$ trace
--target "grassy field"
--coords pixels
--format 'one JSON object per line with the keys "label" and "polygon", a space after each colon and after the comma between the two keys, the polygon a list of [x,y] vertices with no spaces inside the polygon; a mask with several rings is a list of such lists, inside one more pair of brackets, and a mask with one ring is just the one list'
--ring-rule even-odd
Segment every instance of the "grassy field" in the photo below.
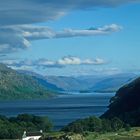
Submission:
{"label": "grassy field", "polygon": [[106,133],[102,134],[96,133],[92,133],[86,134],[88,135],[84,137],[85,139],[86,140],[140,140],[140,128],[133,128],[129,131],[121,130],[117,132],[111,133]]}
{"label": "grassy field", "polygon": [[45,136],[45,138],[50,137],[51,137],[55,140],[140,140],[140,128],[136,127],[138,128],[131,128],[131,130],[130,131],[126,131],[123,129],[119,131],[110,133],[104,133],[100,134],[102,133],[85,132],[86,133],[82,135],[80,134],[69,133],[59,132],[46,133]]}

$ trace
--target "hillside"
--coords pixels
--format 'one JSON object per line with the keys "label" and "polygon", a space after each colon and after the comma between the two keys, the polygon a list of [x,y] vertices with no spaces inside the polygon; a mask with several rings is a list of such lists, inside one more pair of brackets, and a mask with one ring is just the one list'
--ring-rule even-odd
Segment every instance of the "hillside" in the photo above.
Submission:
{"label": "hillside", "polygon": [[76,77],[59,76],[47,76],[45,77],[48,82],[55,85],[60,88],[66,91],[73,91],[86,90],[88,87],[86,83],[86,82],[76,78]]}
{"label": "hillside", "polygon": [[131,124],[133,126],[140,126],[140,94],[140,78],[137,78],[137,79],[126,85],[119,89],[116,94],[115,97],[112,98],[110,102],[111,102],[109,106],[109,110],[102,115],[101,117],[107,118],[118,117],[125,122]]}
{"label": "hillside", "polygon": [[33,99],[44,98],[55,95],[50,91],[48,90],[36,80],[30,76],[24,75],[25,74],[20,74],[14,70],[13,70],[5,65],[4,64],[0,64],[0,100],[18,99]]}
{"label": "hillside", "polygon": [[115,92],[123,85],[129,82],[133,79],[137,77],[137,75],[132,73],[124,73],[112,75],[93,75],[75,76],[48,76],[50,75],[45,76],[38,74],[37,73],[28,71],[21,70],[17,72],[31,76],[37,80],[40,84],[46,87],[51,90],[58,91],[72,91],[84,93],[85,91],[88,92]]}
{"label": "hillside", "polygon": [[28,76],[28,75],[34,78],[35,79],[42,85],[48,89],[55,91],[63,91],[63,89],[62,88],[58,88],[56,85],[49,82],[47,80],[45,77],[37,73],[29,71],[21,70],[19,70],[18,73],[23,74]]}
{"label": "hillside", "polygon": [[136,75],[135,74],[127,73],[125,74],[119,74],[107,77],[105,79],[101,80],[94,85],[91,89],[92,91],[99,92],[115,92],[122,86],[126,84],[136,78]]}
{"label": "hillside", "polygon": [[50,83],[57,86],[59,88],[68,91],[82,91],[99,92],[115,92],[123,85],[129,82],[133,79],[137,77],[137,75],[130,73],[122,73],[124,74],[108,75],[102,75],[98,76],[94,75],[86,76],[73,77],[59,76],[46,76],[45,79]]}
{"label": "hillside", "polygon": [[78,91],[82,89],[82,90],[86,90],[88,87],[89,89],[89,87],[85,79],[84,80],[78,77],[76,78],[77,77],[59,76],[45,76],[38,74],[34,72],[21,70],[17,72],[19,72],[20,73],[31,76],[34,78],[41,84],[52,90],[57,91]]}

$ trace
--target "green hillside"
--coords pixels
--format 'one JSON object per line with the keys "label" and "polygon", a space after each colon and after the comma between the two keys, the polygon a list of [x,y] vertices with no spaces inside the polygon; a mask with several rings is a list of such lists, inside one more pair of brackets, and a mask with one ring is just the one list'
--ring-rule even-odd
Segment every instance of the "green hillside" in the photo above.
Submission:
{"label": "green hillside", "polygon": [[24,75],[25,74],[20,74],[14,70],[13,70],[5,65],[4,64],[0,64],[0,100],[23,99],[34,99],[45,98],[55,95],[50,91],[48,90],[36,80],[30,76]]}
{"label": "green hillside", "polygon": [[130,73],[119,73],[121,74],[109,75],[102,75],[98,76],[94,75],[81,76],[77,77],[59,76],[46,76],[45,78],[47,82],[54,85],[58,88],[63,89],[65,91],[80,91],[84,93],[85,91],[90,92],[116,92],[120,87],[138,77],[136,74]]}
{"label": "green hillside", "polygon": [[116,94],[111,100],[111,104],[109,106],[109,110],[101,117],[108,118],[117,117],[124,121],[124,122],[129,124],[133,126],[140,126],[140,78],[137,78],[137,79],[126,85],[119,89]]}

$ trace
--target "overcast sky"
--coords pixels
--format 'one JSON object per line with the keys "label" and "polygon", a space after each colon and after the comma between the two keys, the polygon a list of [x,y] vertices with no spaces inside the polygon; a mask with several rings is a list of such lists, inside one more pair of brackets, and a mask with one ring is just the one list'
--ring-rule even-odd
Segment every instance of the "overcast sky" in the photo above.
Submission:
{"label": "overcast sky", "polygon": [[5,64],[15,69],[22,70],[27,70],[37,72],[46,75],[84,75],[107,74],[113,74],[125,72],[139,72],[140,70],[139,54],[140,50],[140,20],[139,16],[140,10],[140,0],[78,0],[74,1],[70,0],[1,0],[0,3],[0,62]]}

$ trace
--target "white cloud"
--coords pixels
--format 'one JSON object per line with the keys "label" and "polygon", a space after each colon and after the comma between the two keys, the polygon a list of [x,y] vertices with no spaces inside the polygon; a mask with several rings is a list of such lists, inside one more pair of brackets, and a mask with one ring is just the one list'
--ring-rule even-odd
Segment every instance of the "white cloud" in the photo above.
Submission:
{"label": "white cloud", "polygon": [[71,56],[67,56],[57,60],[58,61],[54,61],[46,59],[30,60],[26,59],[28,60],[20,60],[22,61],[14,60],[0,60],[0,62],[5,64],[9,66],[10,67],[19,69],[26,68],[44,68],[42,69],[49,68],[61,68],[65,67],[69,65],[102,65],[107,63],[106,61],[100,58],[92,59],[81,59],[78,57]]}
{"label": "white cloud", "polygon": [[76,57],[68,56],[70,57],[65,57],[61,59],[59,59],[57,63],[61,65],[80,65],[82,62],[80,58]]}
{"label": "white cloud", "polygon": [[84,10],[88,9],[92,10],[96,7],[114,7],[132,2],[140,2],[140,0],[78,0],[74,1],[68,0],[17,0],[1,0],[0,3],[0,51],[1,53],[5,53],[14,52],[23,49],[25,49],[31,45],[30,41],[34,40],[43,39],[57,38],[76,37],[87,36],[104,35],[109,34],[113,32],[119,31],[121,28],[120,26],[115,24],[109,25],[104,26],[99,28],[79,29],[65,29],[61,31],[55,31],[47,27],[33,26],[32,25],[32,24],[37,23],[46,22],[50,20],[54,20],[62,16],[71,11],[80,10]]}
{"label": "white cloud", "polygon": [[100,64],[104,64],[106,62],[104,60],[100,58],[97,58],[93,60],[89,59],[87,59],[83,61],[83,64],[94,64],[99,65]]}
{"label": "white cloud", "polygon": [[102,27],[96,28],[83,29],[79,30],[67,29],[60,31],[55,31],[52,29],[48,27],[44,27],[27,25],[10,26],[0,27],[0,52],[3,53],[7,53],[17,51],[21,49],[25,49],[29,47],[31,43],[29,42],[33,40],[43,39],[47,39],[62,38],[79,37],[86,36],[90,36],[105,35],[110,34],[114,32],[120,31],[122,28],[121,26],[114,24],[110,24],[112,25],[107,25]]}
{"label": "white cloud", "polygon": [[69,57],[65,57],[63,58],[58,60],[57,63],[60,65],[99,65],[107,63],[102,59],[100,58],[92,59],[94,60],[90,59],[85,59],[83,60],[78,57],[68,56]]}

